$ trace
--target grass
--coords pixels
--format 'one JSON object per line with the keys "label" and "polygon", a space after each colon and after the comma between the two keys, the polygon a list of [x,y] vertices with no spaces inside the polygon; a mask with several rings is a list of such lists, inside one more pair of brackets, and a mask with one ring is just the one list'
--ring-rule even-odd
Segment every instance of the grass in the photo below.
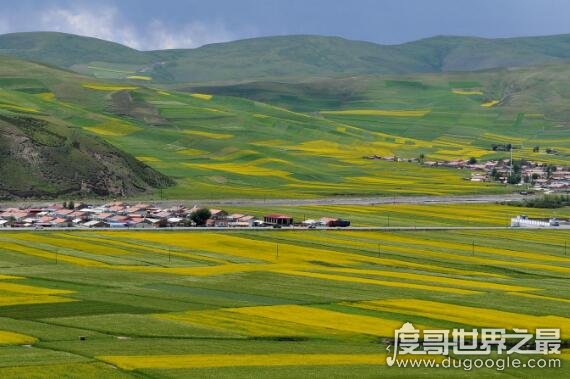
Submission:
{"label": "grass", "polygon": [[[237,230],[229,233],[155,231],[1,232],[0,256],[12,256],[10,266],[0,268],[0,288],[3,298],[30,298],[30,302],[0,304],[0,345],[0,373],[5,377],[18,377],[23,372],[61,372],[66,366],[70,371],[118,377],[140,376],[259,375],[266,376],[328,373],[334,368],[334,377],[375,368],[373,373],[391,375],[384,363],[385,347],[378,339],[388,337],[406,321],[423,328],[484,327],[562,327],[565,342],[568,338],[568,274],[570,270],[570,257],[564,255],[564,241],[570,238],[570,232],[559,230],[410,231],[406,232],[320,231],[295,232],[287,231],[246,232]],[[40,296],[64,299],[68,302],[32,303]],[[504,375],[524,375],[523,371],[508,368]],[[498,211],[502,206],[488,206],[487,212]],[[119,368],[108,373],[106,362]],[[567,367],[550,372],[565,375]],[[439,205],[419,209],[436,211]]]}

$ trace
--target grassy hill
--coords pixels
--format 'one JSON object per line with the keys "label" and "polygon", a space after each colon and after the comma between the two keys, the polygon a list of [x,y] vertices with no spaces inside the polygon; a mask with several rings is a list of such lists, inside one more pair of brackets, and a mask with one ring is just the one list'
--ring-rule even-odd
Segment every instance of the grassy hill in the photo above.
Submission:
{"label": "grassy hill", "polygon": [[[416,158],[423,153],[428,160],[506,158],[509,153],[492,151],[492,144],[511,143],[523,148],[515,151],[515,157],[562,164],[566,164],[570,155],[569,128],[568,65],[557,65],[467,73],[433,73],[392,76],[357,76],[348,78],[311,80],[295,83],[263,82],[226,86],[181,86],[182,91],[154,87],[146,81],[140,83],[97,80],[69,72],[7,59],[0,70],[2,93],[11,96],[2,102],[4,111],[22,116],[40,118],[71,128],[76,132],[104,139],[115,147],[175,180],[177,185],[163,191],[169,198],[290,197],[431,194],[435,195],[500,192],[511,190],[502,186],[469,182],[464,179],[470,175],[468,171],[426,168],[414,163],[393,163],[363,158],[374,155]],[[547,154],[545,149],[556,149],[558,154]]]}
{"label": "grassy hill", "polygon": [[258,80],[276,78],[294,80],[310,77],[331,77],[368,74],[400,74],[426,72],[468,71],[502,67],[524,66],[565,61],[570,57],[570,35],[500,39],[489,39],[465,37],[435,37],[399,45],[383,45],[334,37],[300,35],[257,38],[207,45],[199,48],[141,52],[118,44],[91,38],[52,32],[33,32],[0,35],[0,55],[10,55],[60,66],[105,79],[117,79],[166,83]]}
{"label": "grassy hill", "polygon": [[[102,114],[96,114],[60,99],[74,96],[69,87],[86,79],[73,74],[35,64],[8,58],[0,58],[0,178],[0,198],[9,198],[75,196],[119,196],[140,194],[159,186],[171,184],[171,180],[125,152],[119,150],[103,140],[76,127],[76,120],[93,115],[102,124],[113,123],[113,119]],[[67,93],[58,99],[55,93]]]}

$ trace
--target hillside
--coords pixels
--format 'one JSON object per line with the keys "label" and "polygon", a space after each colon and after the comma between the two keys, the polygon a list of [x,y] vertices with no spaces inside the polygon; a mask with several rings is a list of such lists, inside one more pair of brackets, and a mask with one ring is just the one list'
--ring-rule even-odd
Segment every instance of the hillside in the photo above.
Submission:
{"label": "hillside", "polygon": [[469,71],[503,67],[525,66],[565,61],[570,58],[570,35],[497,39],[489,39],[466,37],[435,37],[398,45],[383,45],[334,37],[300,35],[256,38],[208,45],[199,48],[141,52],[118,44],[96,39],[52,32],[0,34],[0,55],[10,55],[68,68],[103,79],[142,80],[162,83],[240,81],[268,79],[280,79],[297,80],[310,77],[335,77],[348,75],[430,73],[457,71]]}
{"label": "hillside", "polygon": [[35,64],[5,58],[0,74],[1,95],[0,107],[14,115],[36,118],[71,129],[80,134],[99,138],[176,181],[176,185],[165,190],[164,195],[172,199],[263,198],[381,195],[438,195],[506,192],[512,189],[490,183],[475,183],[465,180],[470,171],[423,167],[417,163],[391,162],[364,158],[375,155],[417,158],[422,155],[428,160],[476,159],[485,160],[509,157],[507,152],[492,150],[493,144],[516,144],[515,157],[567,165],[570,148],[568,140],[570,114],[569,65],[557,65],[463,73],[432,73],[401,75],[369,75],[338,79],[307,80],[295,83],[259,82],[227,86],[181,86],[182,91],[107,80],[99,80]]}
{"label": "hillside", "polygon": [[76,81],[85,79],[73,74],[35,64],[12,59],[2,58],[0,65],[0,199],[11,199],[31,197],[86,196],[124,196],[145,193],[157,187],[172,184],[171,180],[130,155],[119,150],[103,140],[76,127],[74,120],[87,116],[91,112],[57,99],[55,93],[64,92],[73,95],[66,89]]}

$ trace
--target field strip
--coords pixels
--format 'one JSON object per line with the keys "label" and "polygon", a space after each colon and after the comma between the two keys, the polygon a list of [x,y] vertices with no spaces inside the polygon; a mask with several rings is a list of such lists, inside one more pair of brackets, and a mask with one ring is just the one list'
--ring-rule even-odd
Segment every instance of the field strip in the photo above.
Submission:
{"label": "field strip", "polygon": [[5,291],[22,294],[37,295],[56,295],[69,294],[74,292],[69,290],[53,289],[33,286],[11,283],[0,282],[0,291]]}
{"label": "field strip", "polygon": [[195,259],[220,264],[228,264],[227,260],[215,258],[196,252],[188,252],[178,251],[179,247],[162,244],[161,247],[150,247],[143,244],[109,238],[108,236],[98,236],[94,238],[82,236],[74,235],[71,233],[67,233],[66,237],[79,240],[88,241],[97,244],[103,243],[110,246],[117,246],[122,248],[135,249],[144,252],[155,254],[169,255],[182,257],[185,258]]}
{"label": "field strip", "polygon": [[392,110],[370,109],[353,109],[351,110],[329,111],[321,111],[318,113],[325,115],[349,115],[360,116],[358,115],[367,116],[378,116],[401,117],[422,117],[430,113],[432,109],[408,110]]}
{"label": "field strip", "polygon": [[123,85],[117,84],[112,84],[90,83],[85,83],[81,85],[83,88],[102,91],[114,91],[131,90],[135,90],[139,88],[140,87],[134,86]]}
{"label": "field strip", "polygon": [[129,356],[97,356],[96,358],[125,370],[148,369],[168,369],[222,367],[271,366],[280,366],[347,365],[385,365],[386,354],[277,354],[199,354],[177,355],[151,355]]}
{"label": "field strip", "polygon": [[522,293],[516,292],[509,292],[508,294],[510,295],[529,298],[543,300],[547,300],[559,302],[570,303],[570,299],[564,298],[560,298],[548,296],[544,296],[535,294]]}
{"label": "field strip", "polygon": [[28,295],[26,296],[10,296],[8,297],[4,296],[0,297],[0,307],[5,306],[21,305],[38,304],[61,303],[80,301],[76,299],[57,296],[44,295],[32,296]]}
{"label": "field strip", "polygon": [[397,320],[386,319],[369,316],[346,313],[307,306],[295,305],[276,305],[272,306],[260,306],[236,308],[228,308],[225,310],[237,313],[264,317],[276,320],[291,322],[298,324],[335,330],[377,336],[392,336],[395,329],[401,327],[402,322]]}
{"label": "field strip", "polygon": [[328,328],[325,324],[321,326],[311,325],[305,325],[289,321],[274,319],[255,315],[233,312],[227,309],[217,309],[213,310],[197,311],[193,310],[181,313],[156,314],[154,317],[161,319],[172,320],[203,328],[216,329],[231,335],[256,336],[272,336],[276,337],[289,336],[295,337],[300,336],[330,335],[332,334],[346,336],[350,333],[343,331],[339,331]]}
{"label": "field strip", "polygon": [[320,279],[347,282],[365,284],[411,289],[416,289],[425,291],[429,291],[469,295],[480,293],[478,291],[454,288],[434,286],[419,284],[380,280],[341,275],[337,275],[291,270],[281,270],[277,269],[271,271],[278,273],[287,275],[308,277]]}
{"label": "field strip", "polygon": [[76,257],[59,253],[56,256],[56,253],[33,248],[32,248],[14,243],[4,244],[3,247],[11,251],[22,253],[26,255],[34,256],[46,259],[55,260],[59,261],[87,267],[95,267],[112,268],[112,266],[102,262],[90,259]]}
{"label": "field strip", "polygon": [[33,344],[38,340],[34,337],[22,334],[6,331],[0,330],[0,345],[16,345]]}
{"label": "field strip", "polygon": [[505,311],[444,303],[432,301],[409,299],[389,299],[387,300],[377,300],[343,304],[359,308],[365,309],[424,317],[439,320],[444,320],[461,324],[485,327],[502,327],[510,329],[517,328],[527,328],[533,330],[537,328],[561,328],[562,338],[570,338],[570,318],[558,316],[539,316],[509,312]]}
{"label": "field strip", "polygon": [[512,292],[535,291],[540,289],[535,288],[495,283],[453,278],[431,275],[419,274],[395,271],[358,269],[350,268],[326,268],[318,271],[329,273],[345,273],[365,275],[383,276],[387,277],[432,282],[440,284],[446,284],[463,287],[485,289],[496,290],[508,292]]}
{"label": "field strip", "polygon": [[[457,250],[470,253],[474,247],[471,244],[463,242],[457,242],[435,241],[427,239],[421,239],[407,235],[399,235],[386,233],[381,236],[382,239],[378,242],[393,242],[416,246],[423,248],[448,249]],[[559,262],[570,263],[570,258],[562,256],[558,256],[545,254],[540,254],[529,252],[523,252],[515,251],[492,247],[476,245],[476,250],[477,254],[486,254],[496,256],[514,257],[538,261]],[[355,235],[362,237],[370,237],[362,232],[355,232]],[[386,245],[389,249],[397,246]]]}

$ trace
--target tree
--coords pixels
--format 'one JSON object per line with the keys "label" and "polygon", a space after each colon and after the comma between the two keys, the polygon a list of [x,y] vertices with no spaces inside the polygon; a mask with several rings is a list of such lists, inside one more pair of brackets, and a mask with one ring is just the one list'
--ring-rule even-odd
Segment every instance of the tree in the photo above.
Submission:
{"label": "tree", "polygon": [[552,177],[552,173],[556,171],[557,169],[556,165],[550,164],[546,167],[547,177],[550,178]]}
{"label": "tree", "polygon": [[67,209],[73,210],[75,209],[75,205],[73,200],[72,200],[70,202],[69,200],[67,207],[69,208]]}
{"label": "tree", "polygon": [[533,152],[538,153],[540,151],[540,147],[539,146],[536,146],[533,148]]}
{"label": "tree", "polygon": [[519,173],[513,173],[513,174],[508,176],[507,182],[510,184],[519,184],[521,181],[521,174]]}
{"label": "tree", "polygon": [[471,157],[468,162],[470,164],[475,164],[477,163],[477,159],[475,157]]}
{"label": "tree", "polygon": [[496,168],[493,168],[491,172],[491,177],[494,179],[492,180],[498,181],[500,177],[500,174]]}
{"label": "tree", "polygon": [[190,219],[194,222],[195,222],[197,226],[203,226],[205,225],[207,220],[211,217],[211,213],[209,209],[205,208],[200,208],[190,214]]}
{"label": "tree", "polygon": [[424,153],[420,153],[419,157],[419,161],[420,163],[424,163],[425,158],[425,154]]}

